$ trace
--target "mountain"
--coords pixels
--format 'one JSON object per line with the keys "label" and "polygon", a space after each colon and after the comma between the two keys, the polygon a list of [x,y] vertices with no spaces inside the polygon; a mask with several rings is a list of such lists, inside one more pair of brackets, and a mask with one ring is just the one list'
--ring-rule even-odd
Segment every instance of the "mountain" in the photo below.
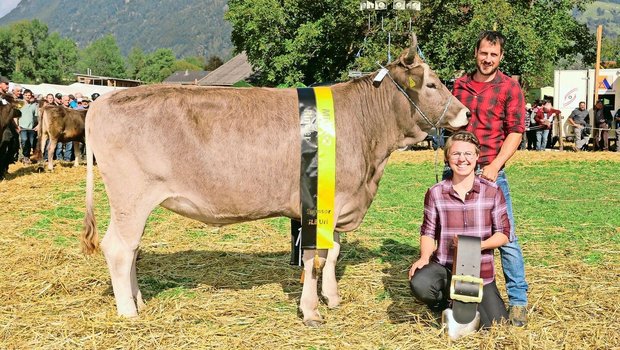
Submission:
{"label": "mountain", "polygon": [[94,41],[110,33],[114,36],[122,53],[126,56],[133,47],[140,47],[146,52],[151,52],[159,48],[171,48],[178,57],[191,56],[208,56],[216,55],[226,60],[232,53],[232,45],[230,41],[231,25],[222,18],[227,8],[227,0],[106,0],[21,0],[15,9],[0,19],[0,27],[16,21],[38,19],[47,24],[50,32],[58,32],[62,36],[75,40],[81,49]]}
{"label": "mountain", "polygon": [[586,24],[590,32],[595,33],[598,25],[603,25],[603,33],[605,37],[616,38],[620,33],[620,0],[608,0],[606,1],[595,1],[587,5],[585,12],[574,11],[573,16],[580,22]]}

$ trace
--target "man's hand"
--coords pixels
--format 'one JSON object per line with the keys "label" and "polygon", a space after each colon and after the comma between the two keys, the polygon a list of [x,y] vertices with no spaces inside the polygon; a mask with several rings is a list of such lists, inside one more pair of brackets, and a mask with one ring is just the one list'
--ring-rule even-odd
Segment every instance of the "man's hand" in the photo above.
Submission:
{"label": "man's hand", "polygon": [[419,259],[413,263],[409,271],[408,276],[409,280],[411,280],[415,273],[417,269],[420,269],[425,266],[429,264],[429,259],[419,258],[421,259]]}
{"label": "man's hand", "polygon": [[491,163],[483,168],[482,171],[481,177],[490,181],[495,182],[498,176],[499,168],[495,166]]}

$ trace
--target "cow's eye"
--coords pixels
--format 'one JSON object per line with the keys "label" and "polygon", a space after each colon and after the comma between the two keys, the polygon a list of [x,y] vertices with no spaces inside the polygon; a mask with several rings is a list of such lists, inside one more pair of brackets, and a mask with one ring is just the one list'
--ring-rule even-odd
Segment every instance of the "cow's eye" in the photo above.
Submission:
{"label": "cow's eye", "polygon": [[437,87],[435,83],[429,83],[428,82],[427,87],[432,89],[436,89]]}

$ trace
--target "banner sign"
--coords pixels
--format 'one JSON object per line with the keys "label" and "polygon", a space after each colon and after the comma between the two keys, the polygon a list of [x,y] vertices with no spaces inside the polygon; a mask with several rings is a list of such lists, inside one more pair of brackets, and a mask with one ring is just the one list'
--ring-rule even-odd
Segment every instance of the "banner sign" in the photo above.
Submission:
{"label": "banner sign", "polygon": [[[299,104],[301,144],[301,167],[300,186],[301,208],[301,224],[292,224],[292,233],[294,242],[298,249],[328,249],[333,248],[334,213],[335,187],[335,148],[336,144],[335,125],[335,119],[332,94],[330,87],[318,87],[314,88],[297,88]],[[301,238],[294,232],[301,226]],[[291,258],[291,263],[296,259]]]}

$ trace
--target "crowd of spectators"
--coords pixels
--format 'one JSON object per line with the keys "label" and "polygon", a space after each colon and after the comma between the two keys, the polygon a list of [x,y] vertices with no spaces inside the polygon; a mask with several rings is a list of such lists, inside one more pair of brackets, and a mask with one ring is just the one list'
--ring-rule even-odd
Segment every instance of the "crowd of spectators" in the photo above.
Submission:
{"label": "crowd of spectators", "polygon": [[[612,119],[612,111],[604,105],[603,100],[598,100],[593,108],[587,111],[585,102],[581,101],[568,117],[567,122],[573,133],[572,139],[575,143],[571,147],[575,152],[592,150],[597,151],[609,151],[614,150],[619,153],[618,140],[620,136],[620,108]],[[557,131],[553,133],[553,127],[558,128],[561,120],[561,111],[554,108],[549,100],[537,100],[532,104],[526,103],[526,132],[524,133],[520,149],[525,150],[541,151],[553,148],[559,139]],[[616,132],[611,138],[616,144],[610,146],[610,131]],[[588,145],[592,140],[592,148]],[[592,123],[594,120],[594,128]]]}
{"label": "crowd of spectators", "polygon": [[[20,84],[9,84],[8,90],[3,92],[10,94],[16,99],[24,102],[20,110],[21,116],[14,119],[14,123],[10,127],[14,129],[14,133],[19,139],[19,151],[14,157],[16,161],[20,161],[26,164],[30,164],[33,151],[36,148],[38,140],[37,134],[39,130],[40,109],[45,106],[61,106],[68,108],[79,110],[88,109],[91,102],[101,96],[97,93],[94,93],[90,96],[85,96],[79,92],[73,94],[49,93],[46,95],[40,94],[36,94],[29,89],[24,89]],[[64,143],[59,142],[54,152],[53,159],[68,161],[73,161],[75,156],[72,142]],[[7,77],[0,77],[3,82],[8,82]],[[46,161],[48,156],[45,151],[43,156]]]}

